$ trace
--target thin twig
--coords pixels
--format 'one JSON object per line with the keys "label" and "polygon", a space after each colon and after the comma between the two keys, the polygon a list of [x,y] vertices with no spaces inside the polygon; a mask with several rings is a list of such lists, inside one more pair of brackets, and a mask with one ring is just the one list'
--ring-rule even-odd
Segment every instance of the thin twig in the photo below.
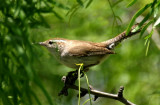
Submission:
{"label": "thin twig", "polygon": [[[59,96],[62,95],[63,95],[67,96],[68,94],[68,89],[71,88],[69,89],[74,89],[79,91],[80,89],[81,94],[80,92],[80,97],[82,97],[86,95],[87,94],[89,94],[88,89],[80,87],[80,88],[79,90],[79,86],[74,85],[76,80],[77,80],[78,76],[78,75],[77,71],[72,71],[74,72],[69,72],[67,76],[63,76],[62,79],[62,80],[64,83],[65,84],[61,91],[60,90]],[[126,105],[136,105],[123,97],[123,92],[124,88],[125,87],[121,86],[117,94],[113,94],[100,91],[96,90],[91,87],[90,88],[90,94],[94,95],[95,96],[94,100],[95,100],[99,97],[103,97],[112,99],[117,100]]]}
{"label": "thin twig", "polygon": [[[137,105],[133,103],[123,97],[123,92],[124,88],[125,87],[121,86],[118,93],[117,94],[113,94],[104,92],[97,90],[94,89],[90,90],[90,94],[94,95],[98,97],[103,97],[112,99],[117,100],[121,102],[126,105]],[[78,86],[74,85],[70,85],[69,87],[68,85],[68,88],[78,90]],[[84,88],[80,87],[82,88],[80,88],[81,92],[88,93],[88,89]]]}

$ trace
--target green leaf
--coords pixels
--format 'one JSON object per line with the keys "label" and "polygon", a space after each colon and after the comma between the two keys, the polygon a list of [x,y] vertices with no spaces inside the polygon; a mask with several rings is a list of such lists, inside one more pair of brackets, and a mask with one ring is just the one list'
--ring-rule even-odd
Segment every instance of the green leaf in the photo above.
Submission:
{"label": "green leaf", "polygon": [[129,35],[127,34],[131,31],[130,30],[134,23],[137,17],[141,15],[144,11],[152,5],[152,3],[151,3],[149,4],[148,4],[144,7],[142,8],[137,12],[136,13],[132,18],[131,21],[128,26],[126,31],[126,35]]}
{"label": "green leaf", "polygon": [[155,6],[155,7],[159,7],[160,5],[160,1],[158,1],[158,2]]}
{"label": "green leaf", "polygon": [[138,0],[133,0],[126,6],[128,7],[132,6],[134,4],[136,4],[134,3]]}
{"label": "green leaf", "polygon": [[63,5],[63,4],[56,2],[52,0],[50,1],[56,6],[63,9],[69,10],[70,8],[66,6]]}
{"label": "green leaf", "polygon": [[[145,22],[152,16],[153,12],[154,11],[152,11],[148,13],[145,17],[140,23],[138,26],[140,29],[142,26],[142,24],[143,26]],[[143,30],[143,32],[141,30],[140,39],[142,37],[142,33],[143,34],[145,30]],[[149,26],[151,24],[150,22]],[[148,27],[144,28],[145,29]]]}
{"label": "green leaf", "polygon": [[155,8],[153,7],[157,4],[157,0],[154,0],[152,4],[151,8]]}
{"label": "green leaf", "polygon": [[153,28],[151,32],[151,33],[145,37],[146,40],[150,38],[151,38],[151,37],[153,33]]}
{"label": "green leaf", "polygon": [[75,8],[74,9],[71,13],[69,19],[69,24],[71,21],[71,19],[76,12],[79,8],[79,6],[78,6]]}
{"label": "green leaf", "polygon": [[145,44],[147,47],[146,48],[146,52],[145,54],[147,57],[148,53],[148,52],[150,44],[150,39],[153,34],[153,27],[151,33],[147,36],[145,37],[146,41]]}
{"label": "green leaf", "polygon": [[147,56],[148,54],[148,52],[150,44],[150,40],[147,41],[147,46],[145,55]]}
{"label": "green leaf", "polygon": [[152,9],[152,11],[148,13],[140,23],[139,26],[141,27],[152,15],[154,11]]}
{"label": "green leaf", "polygon": [[141,31],[140,35],[140,39],[141,38],[145,31],[149,26],[151,24],[155,21],[152,20],[146,24]]}
{"label": "green leaf", "polygon": [[66,13],[66,17],[67,16],[70,14],[72,14],[72,13],[75,9],[79,8],[79,5],[77,4],[75,5],[73,5],[70,10]]}
{"label": "green leaf", "polygon": [[154,14],[154,18],[157,17],[159,9],[160,8],[155,6]]}
{"label": "green leaf", "polygon": [[78,3],[82,6],[83,6],[83,2],[81,0],[77,0]]}
{"label": "green leaf", "polygon": [[89,0],[89,1],[86,6],[86,8],[88,8],[90,4],[91,4],[93,0]]}
{"label": "green leaf", "polygon": [[160,24],[160,16],[156,21],[154,25],[154,27],[155,27]]}
{"label": "green leaf", "polygon": [[56,11],[52,10],[53,14],[59,19],[62,20],[63,19]]}

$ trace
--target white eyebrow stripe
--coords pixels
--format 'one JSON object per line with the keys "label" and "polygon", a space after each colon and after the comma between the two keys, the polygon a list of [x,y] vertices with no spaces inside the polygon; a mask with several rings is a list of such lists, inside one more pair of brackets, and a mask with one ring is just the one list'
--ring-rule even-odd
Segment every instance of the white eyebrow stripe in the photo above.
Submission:
{"label": "white eyebrow stripe", "polygon": [[53,42],[64,42],[65,43],[67,41],[63,40],[53,40]]}

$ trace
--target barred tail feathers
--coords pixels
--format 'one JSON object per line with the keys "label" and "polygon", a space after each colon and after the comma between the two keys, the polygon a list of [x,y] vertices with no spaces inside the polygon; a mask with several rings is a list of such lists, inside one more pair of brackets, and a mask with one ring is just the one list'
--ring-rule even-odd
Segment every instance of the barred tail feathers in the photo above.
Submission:
{"label": "barred tail feathers", "polygon": [[132,26],[131,31],[127,34],[129,35],[126,35],[126,31],[125,31],[113,38],[109,40],[103,42],[101,43],[105,43],[105,44],[108,49],[112,49],[125,39],[126,39],[134,35],[135,35],[140,32],[142,28],[141,28],[134,32],[132,32],[134,28],[135,29],[138,25],[139,24],[134,24],[136,25]]}

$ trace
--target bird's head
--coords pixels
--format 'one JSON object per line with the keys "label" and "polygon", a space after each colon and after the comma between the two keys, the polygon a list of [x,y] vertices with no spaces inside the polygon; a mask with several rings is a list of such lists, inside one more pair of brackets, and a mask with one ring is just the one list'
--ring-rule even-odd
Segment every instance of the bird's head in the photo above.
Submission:
{"label": "bird's head", "polygon": [[47,40],[43,42],[39,42],[38,44],[46,47],[47,48],[52,48],[50,49],[54,48],[52,49],[59,47],[57,45],[57,41],[53,40],[55,39],[49,39],[51,40]]}
{"label": "bird's head", "polygon": [[56,39],[50,39],[43,42],[39,42],[38,44],[44,46],[50,51],[52,52],[52,53],[56,51],[57,52],[58,50],[58,52],[63,50],[64,46],[65,46],[66,40],[58,38],[54,38]]}

